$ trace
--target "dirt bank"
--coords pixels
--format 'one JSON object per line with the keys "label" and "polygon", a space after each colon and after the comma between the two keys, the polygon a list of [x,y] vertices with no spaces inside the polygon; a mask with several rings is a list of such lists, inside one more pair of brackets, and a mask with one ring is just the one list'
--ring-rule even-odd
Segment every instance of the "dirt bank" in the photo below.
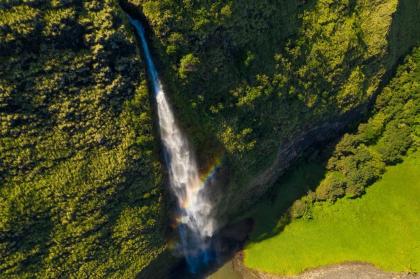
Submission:
{"label": "dirt bank", "polygon": [[242,279],[415,279],[420,278],[420,274],[416,273],[391,273],[382,271],[369,264],[363,263],[344,263],[344,264],[321,267],[309,270],[299,275],[293,276],[284,276],[274,275],[250,269],[244,266],[243,261],[243,255],[241,251],[234,258],[233,263],[235,271],[239,273]]}

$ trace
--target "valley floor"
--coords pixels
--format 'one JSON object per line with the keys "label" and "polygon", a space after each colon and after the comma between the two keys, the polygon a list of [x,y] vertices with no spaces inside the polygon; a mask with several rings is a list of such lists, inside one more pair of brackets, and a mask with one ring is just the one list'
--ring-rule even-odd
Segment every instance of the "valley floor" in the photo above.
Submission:
{"label": "valley floor", "polygon": [[369,263],[385,271],[400,272],[420,272],[420,220],[419,216],[420,208],[419,198],[420,194],[420,151],[406,157],[403,163],[388,168],[382,179],[367,189],[367,193],[360,199],[342,199],[333,204],[323,203],[315,205],[313,209],[312,219],[301,219],[295,220],[285,227],[283,231],[269,238],[250,243],[244,251],[244,263],[246,267],[263,272],[280,275],[292,275],[301,273],[306,270],[328,265],[335,265],[350,262],[360,262]]}

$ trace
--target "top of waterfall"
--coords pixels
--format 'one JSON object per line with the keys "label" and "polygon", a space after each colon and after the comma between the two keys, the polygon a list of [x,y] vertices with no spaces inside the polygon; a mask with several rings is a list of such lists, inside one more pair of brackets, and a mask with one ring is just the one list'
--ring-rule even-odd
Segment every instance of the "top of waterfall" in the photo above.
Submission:
{"label": "top of waterfall", "polygon": [[139,35],[140,39],[147,65],[147,70],[149,74],[151,81],[153,84],[154,92],[156,96],[161,90],[161,85],[156,68],[152,59],[149,47],[147,43],[145,32],[144,28],[139,20],[135,19],[128,15],[128,18],[130,22],[136,30],[138,35]]}

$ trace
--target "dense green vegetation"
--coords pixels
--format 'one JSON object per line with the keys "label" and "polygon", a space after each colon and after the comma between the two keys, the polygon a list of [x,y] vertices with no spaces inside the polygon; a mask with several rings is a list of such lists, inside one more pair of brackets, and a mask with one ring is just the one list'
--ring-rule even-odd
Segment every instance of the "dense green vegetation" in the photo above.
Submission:
{"label": "dense green vegetation", "polygon": [[[388,167],[383,179],[373,185],[367,191],[366,195],[359,199],[341,199],[334,204],[322,203],[316,205],[313,209],[313,220],[299,219],[294,221],[279,234],[271,238],[249,245],[245,250],[244,262],[248,267],[267,272],[279,274],[297,274],[307,269],[327,265],[353,261],[370,263],[384,270],[391,271],[420,272],[419,242],[420,228],[418,224],[418,212],[420,208],[418,200],[420,185],[420,175],[418,168],[420,161],[420,155],[418,151],[405,159],[403,163],[396,166]],[[290,179],[298,179],[297,172]]]}
{"label": "dense green vegetation", "polygon": [[[116,0],[92,1],[68,0],[2,0],[0,7],[0,278],[56,278],[64,276],[82,278],[132,278],[160,255],[167,261],[163,231],[168,222],[163,199],[163,170],[159,161],[158,143],[153,134],[153,119],[143,62],[132,31]],[[227,216],[244,204],[246,195],[256,198],[248,186],[250,179],[270,165],[278,148],[350,111],[359,110],[374,95],[385,75],[420,38],[420,21],[417,0],[398,1],[394,0],[326,0],[308,1],[234,0],[198,1],[184,0],[128,0],[133,6],[131,12],[141,12],[147,22],[152,51],[180,123],[191,139],[203,168],[223,156],[223,169],[229,178],[220,206],[220,215]],[[399,77],[381,95],[376,103],[374,116],[355,133],[344,137],[338,145],[327,165],[328,174],[316,191],[293,205],[294,217],[306,216],[314,201],[335,200],[340,196],[356,197],[364,192],[365,187],[381,176],[386,165],[397,163],[418,138],[414,131],[417,95],[410,95],[418,85],[407,83],[417,71],[418,54],[414,54],[399,72]],[[286,197],[290,203],[294,198],[292,190]]]}
{"label": "dense green vegetation", "polygon": [[162,235],[161,183],[162,175],[152,132],[151,113],[143,68],[134,38],[122,13],[115,1],[2,1],[0,5],[0,272],[0,278],[102,278],[106,277],[131,278],[159,254],[165,245]]}
{"label": "dense green vegetation", "polygon": [[228,192],[224,197],[231,208],[239,205],[244,201],[238,198],[254,191],[247,186],[252,178],[272,163],[277,149],[322,124],[333,120],[344,113],[356,109],[373,95],[385,73],[420,37],[420,21],[414,12],[419,10],[415,1],[401,2],[394,0],[360,1],[333,1],[329,0],[309,1],[221,1],[177,1],[129,0],[147,19],[151,27],[151,38],[155,53],[160,60],[160,69],[179,118],[195,144],[201,163],[205,165],[214,155],[224,151],[226,166],[230,170]]}
{"label": "dense green vegetation", "polygon": [[[251,214],[256,221],[250,244],[245,253],[245,265],[262,271],[289,274],[299,273],[308,268],[350,261],[359,261],[372,263],[387,270],[398,271],[420,271],[420,263],[417,248],[419,242],[418,217],[416,213],[420,208],[416,198],[419,194],[419,133],[418,113],[420,108],[420,48],[416,48],[399,68],[396,75],[377,97],[371,116],[366,123],[360,124],[354,133],[346,134],[340,139],[331,152],[326,148],[319,154],[310,159],[279,180],[277,193],[270,193],[271,201],[266,200]],[[365,188],[384,175],[382,179],[367,190]],[[404,160],[403,164],[393,167],[386,165],[393,165]],[[367,195],[355,200],[366,190]],[[347,199],[336,200],[344,195]],[[411,153],[407,159],[407,152]]]}

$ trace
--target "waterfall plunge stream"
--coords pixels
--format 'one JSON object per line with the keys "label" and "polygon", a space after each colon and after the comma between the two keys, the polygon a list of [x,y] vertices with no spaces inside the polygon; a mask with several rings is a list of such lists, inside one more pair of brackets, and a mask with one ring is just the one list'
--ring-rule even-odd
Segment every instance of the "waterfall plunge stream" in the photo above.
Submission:
{"label": "waterfall plunge stream", "polygon": [[197,272],[200,267],[208,263],[211,259],[210,238],[214,234],[215,225],[211,215],[212,206],[206,195],[204,190],[207,183],[201,180],[199,174],[196,162],[192,151],[185,136],[177,125],[172,111],[166,97],[151,55],[147,42],[144,29],[139,21],[129,17],[131,23],[135,28],[140,38],[147,66],[148,73],[152,84],[157,107],[159,127],[161,139],[163,143],[166,164],[168,169],[170,186],[178,202],[179,212],[177,220],[180,237],[180,248],[187,261],[191,272]]}

